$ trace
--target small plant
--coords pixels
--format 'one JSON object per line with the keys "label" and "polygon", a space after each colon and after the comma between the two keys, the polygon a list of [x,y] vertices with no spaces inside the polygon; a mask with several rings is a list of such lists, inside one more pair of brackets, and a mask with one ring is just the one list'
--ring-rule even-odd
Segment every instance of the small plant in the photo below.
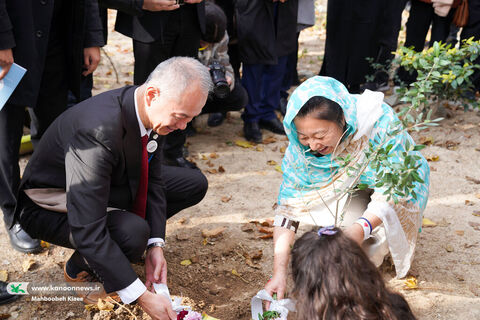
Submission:
{"label": "small plant", "polygon": [[473,37],[463,41],[459,48],[452,48],[450,44],[435,42],[432,47],[421,52],[417,52],[410,48],[400,47],[396,52],[395,64],[403,67],[408,71],[417,73],[416,81],[408,86],[402,86],[397,92],[403,102],[412,105],[402,109],[398,115],[403,118],[405,126],[412,122],[412,110],[425,114],[430,110],[439,110],[447,101],[462,103],[465,109],[471,106],[477,109],[480,105],[475,100],[475,88],[472,82],[472,75],[480,66],[473,62],[480,56],[480,41],[473,41]]}
{"label": "small plant", "polygon": [[259,314],[258,320],[274,320],[281,317],[279,316],[281,316],[279,312],[275,311],[266,311],[262,313],[264,314]]}

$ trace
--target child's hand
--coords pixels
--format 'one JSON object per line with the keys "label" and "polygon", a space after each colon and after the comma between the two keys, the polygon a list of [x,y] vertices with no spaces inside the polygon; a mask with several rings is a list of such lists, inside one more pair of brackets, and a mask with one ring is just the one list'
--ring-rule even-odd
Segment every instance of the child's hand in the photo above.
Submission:
{"label": "child's hand", "polygon": [[[283,299],[286,291],[287,277],[283,275],[274,275],[267,283],[265,286],[265,290],[273,297],[275,292],[276,294],[276,299],[279,300]],[[267,311],[270,305],[270,302],[266,302],[266,309]]]}

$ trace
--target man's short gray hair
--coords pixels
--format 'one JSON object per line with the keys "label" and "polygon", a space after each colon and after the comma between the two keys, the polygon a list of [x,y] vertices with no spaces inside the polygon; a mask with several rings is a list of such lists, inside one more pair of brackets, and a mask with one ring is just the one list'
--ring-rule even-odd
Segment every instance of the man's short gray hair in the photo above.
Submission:
{"label": "man's short gray hair", "polygon": [[186,57],[173,57],[160,63],[150,75],[146,81],[146,85],[153,85],[159,89],[161,93],[173,98],[180,97],[187,87],[197,81],[202,91],[206,94],[213,90],[213,85],[208,68],[194,58]]}

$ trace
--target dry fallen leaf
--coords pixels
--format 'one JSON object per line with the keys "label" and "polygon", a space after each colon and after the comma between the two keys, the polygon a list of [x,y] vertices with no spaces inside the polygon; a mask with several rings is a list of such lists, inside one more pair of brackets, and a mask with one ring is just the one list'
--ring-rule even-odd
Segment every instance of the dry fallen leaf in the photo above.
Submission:
{"label": "dry fallen leaf", "polygon": [[280,150],[281,153],[285,153],[286,149],[285,145],[284,147],[283,145],[280,149]]}
{"label": "dry fallen leaf", "polygon": [[12,315],[7,313],[3,313],[1,314],[0,315],[0,320],[9,319],[11,316]]}
{"label": "dry fallen leaf", "polygon": [[202,160],[208,160],[208,157],[206,155],[202,154],[201,157]]}
{"label": "dry fallen leaf", "polygon": [[480,199],[480,193],[476,193],[478,194],[475,194],[475,197],[479,199]]}
{"label": "dry fallen leaf", "polygon": [[432,136],[421,136],[418,141],[418,144],[427,145],[427,146],[433,144],[434,140]]}
{"label": "dry fallen leaf", "polygon": [[453,252],[454,250],[453,246],[451,244],[447,244],[445,247],[446,251],[449,252]]}
{"label": "dry fallen leaf", "polygon": [[98,308],[97,304],[87,304],[84,306],[87,311],[97,311],[98,309]]}
{"label": "dry fallen leaf", "polygon": [[242,225],[241,230],[244,232],[253,232],[255,229],[255,224],[251,223],[246,223]]}
{"label": "dry fallen leaf", "polygon": [[110,302],[99,298],[97,304],[98,309],[101,310],[108,311],[112,311],[114,309],[114,305]]}
{"label": "dry fallen leaf", "polygon": [[183,266],[187,266],[192,264],[191,260],[189,259],[184,259],[186,260],[183,260],[179,263]]}
{"label": "dry fallen leaf", "polygon": [[178,221],[178,223],[183,224],[187,221],[186,220],[185,218],[180,218]]}
{"label": "dry fallen leaf", "polygon": [[205,163],[210,167],[214,167],[215,165],[209,160]]}
{"label": "dry fallen leaf", "polygon": [[265,138],[262,142],[263,144],[267,144],[274,143],[278,140],[274,137],[269,137]]}
{"label": "dry fallen leaf", "polygon": [[5,270],[0,270],[0,281],[7,282],[8,278],[8,272]]}
{"label": "dry fallen leaf", "polygon": [[426,160],[429,161],[435,162],[439,161],[439,156],[437,155],[434,155],[430,156],[426,156]]}
{"label": "dry fallen leaf", "polygon": [[256,148],[256,152],[257,151],[261,152],[265,150],[264,149],[262,146],[257,146]]}
{"label": "dry fallen leaf", "polygon": [[273,238],[273,233],[269,233],[271,234],[267,234],[259,236],[260,239],[268,239]]}
{"label": "dry fallen leaf", "polygon": [[236,145],[241,147],[244,148],[252,148],[253,146],[250,142],[243,140],[236,140],[235,143]]}
{"label": "dry fallen leaf", "polygon": [[225,203],[229,202],[232,198],[232,196],[228,196],[227,198],[227,196],[223,196],[221,199],[221,201]]}
{"label": "dry fallen leaf", "polygon": [[464,234],[464,230],[456,230],[455,233],[460,236],[463,236]]}
{"label": "dry fallen leaf", "polygon": [[243,281],[246,283],[250,283],[245,279],[234,269],[232,269],[232,274],[238,277]]}
{"label": "dry fallen leaf", "polygon": [[466,180],[467,180],[476,184],[480,184],[480,180],[469,176],[465,176]]}
{"label": "dry fallen leaf", "polygon": [[427,218],[423,218],[422,221],[422,226],[425,227],[436,227],[437,225],[436,223],[431,220]]}
{"label": "dry fallen leaf", "polygon": [[45,241],[41,240],[41,244],[40,242],[41,247],[45,248],[49,248],[50,247],[50,243],[49,243]]}
{"label": "dry fallen leaf", "polygon": [[461,143],[459,142],[457,142],[448,140],[441,145],[445,147],[449,150],[456,150],[458,145]]}
{"label": "dry fallen leaf", "polygon": [[474,202],[469,200],[465,200],[465,205],[469,206],[473,206],[474,204]]}
{"label": "dry fallen leaf", "polygon": [[480,217],[480,211],[475,211],[471,214],[475,216]]}
{"label": "dry fallen leaf", "polygon": [[218,168],[218,172],[220,173],[224,173],[225,171],[224,167],[223,166],[219,166]]}
{"label": "dry fallen leaf", "polygon": [[202,230],[202,236],[205,238],[210,238],[210,237],[214,238],[219,236],[222,235],[226,228],[224,227],[218,227],[216,228],[207,230],[207,229]]}
{"label": "dry fallen leaf", "polygon": [[212,153],[208,156],[210,156],[210,158],[215,159],[219,157],[218,154],[214,153]]}
{"label": "dry fallen leaf", "polygon": [[217,169],[207,169],[206,171],[209,173],[214,174],[218,173]]}
{"label": "dry fallen leaf", "polygon": [[283,172],[280,165],[276,165],[274,168],[275,170],[283,174]]}
{"label": "dry fallen leaf", "polygon": [[262,233],[269,234],[273,234],[274,228],[272,227],[258,227],[258,231]]}
{"label": "dry fallen leaf", "polygon": [[273,166],[277,165],[277,162],[273,160],[269,160],[268,159],[267,164]]}
{"label": "dry fallen leaf", "polygon": [[23,260],[22,267],[23,271],[25,272],[29,271],[35,264],[37,262],[33,259],[28,259],[24,261]]}
{"label": "dry fallen leaf", "polygon": [[412,276],[408,276],[410,277],[407,277],[404,283],[406,287],[405,289],[417,289],[418,287],[418,282],[416,278]]}
{"label": "dry fallen leaf", "polygon": [[264,221],[260,223],[261,226],[268,227],[272,227],[274,222],[274,220],[272,219],[265,219]]}
{"label": "dry fallen leaf", "polygon": [[479,231],[480,231],[480,223],[469,221],[468,224],[472,227],[473,227],[474,230]]}

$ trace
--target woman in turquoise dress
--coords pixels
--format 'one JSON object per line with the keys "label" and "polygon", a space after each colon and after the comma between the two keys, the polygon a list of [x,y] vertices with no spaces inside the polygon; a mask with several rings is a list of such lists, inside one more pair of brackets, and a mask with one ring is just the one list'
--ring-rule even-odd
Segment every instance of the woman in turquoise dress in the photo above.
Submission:
{"label": "woman in turquoise dress", "polygon": [[[409,270],[414,254],[417,237],[421,227],[422,213],[428,200],[429,168],[426,159],[417,151],[409,151],[416,156],[417,173],[422,182],[416,182],[412,192],[394,202],[384,194],[385,188],[375,187],[377,171],[369,166],[357,176],[339,160],[350,156],[349,167],[365,162],[365,152],[371,143],[374,147],[391,144],[390,162],[403,161],[403,154],[414,141],[405,130],[396,135],[389,135],[398,124],[398,119],[391,107],[383,102],[383,93],[366,90],[362,95],[353,95],[339,82],[332,78],[316,76],[306,81],[296,89],[290,97],[283,123],[289,142],[282,165],[283,179],[279,193],[274,224],[274,257],[273,276],[264,288],[272,295],[275,291],[280,300],[285,294],[290,252],[299,224],[322,226],[335,225],[343,228],[347,235],[361,245],[374,264],[379,266],[387,254],[391,254],[398,278],[404,277]],[[366,190],[358,190],[353,193],[345,193],[357,184],[365,184],[369,186]]]}

